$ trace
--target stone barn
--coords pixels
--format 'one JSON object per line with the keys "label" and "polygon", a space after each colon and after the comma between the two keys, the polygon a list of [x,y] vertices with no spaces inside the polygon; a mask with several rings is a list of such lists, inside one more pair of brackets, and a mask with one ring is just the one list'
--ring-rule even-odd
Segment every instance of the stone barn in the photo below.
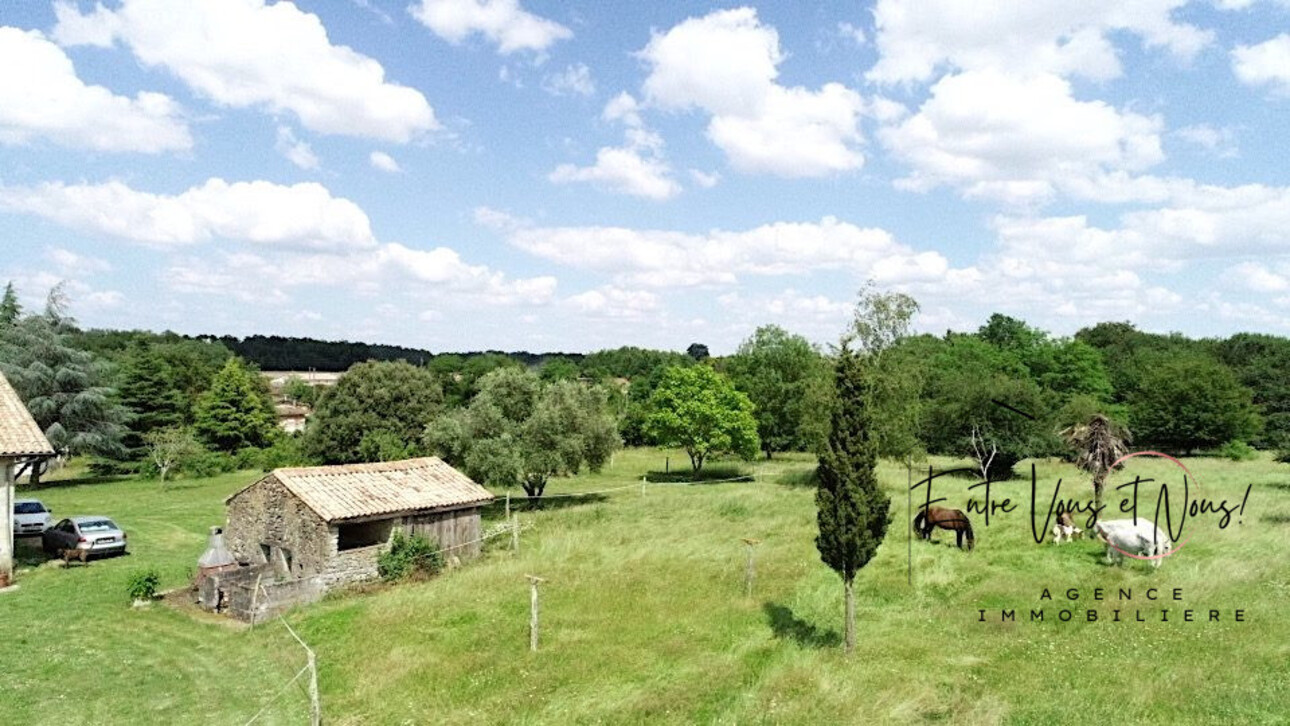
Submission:
{"label": "stone barn", "polygon": [[430,457],[395,462],[278,469],[227,498],[227,523],[222,536],[228,552],[241,568],[220,574],[201,585],[200,601],[215,610],[225,603],[237,616],[251,619],[277,607],[312,600],[335,586],[376,578],[378,556],[396,529],[425,536],[462,560],[477,556],[481,549],[481,507],[494,499],[491,493],[438,458]]}

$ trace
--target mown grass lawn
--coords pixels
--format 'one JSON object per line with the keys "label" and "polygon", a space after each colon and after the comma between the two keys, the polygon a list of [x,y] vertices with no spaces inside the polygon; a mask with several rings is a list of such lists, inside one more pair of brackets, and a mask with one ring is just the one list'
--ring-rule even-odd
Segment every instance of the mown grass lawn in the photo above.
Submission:
{"label": "mown grass lawn", "polygon": [[[325,717],[329,723],[1072,723],[1284,723],[1290,711],[1290,561],[1290,468],[1267,459],[1244,463],[1199,458],[1186,461],[1208,496],[1239,501],[1247,484],[1254,484],[1242,523],[1219,532],[1212,519],[1188,525],[1195,538],[1157,571],[1138,563],[1109,568],[1094,542],[1037,546],[1028,528],[1029,479],[994,485],[994,497],[1013,496],[1022,507],[985,525],[976,515],[977,550],[969,555],[946,545],[953,535],[912,544],[913,585],[907,579],[905,469],[885,463],[880,472],[898,510],[884,547],[857,580],[859,644],[853,657],[841,654],[841,585],[815,553],[813,489],[798,485],[814,463],[802,455],[755,464],[759,480],[686,486],[633,487],[643,473],[685,461],[678,452],[636,450],[620,453],[608,471],[553,483],[550,493],[629,487],[606,495],[519,513],[526,525],[518,555],[499,536],[481,560],[431,581],[341,595],[290,614],[289,621],[318,650]],[[300,650],[277,622],[244,631],[160,606],[131,610],[122,591],[129,571],[156,565],[166,586],[181,586],[204,546],[205,528],[223,519],[222,498],[257,476],[246,473],[158,488],[155,482],[130,481],[50,487],[37,493],[60,514],[111,513],[130,531],[133,555],[68,570],[46,565],[20,574],[20,590],[0,596],[0,697],[12,722],[241,723],[302,665]],[[525,573],[543,576],[541,652],[528,653],[528,586]],[[262,717],[266,723],[307,723],[304,692],[293,688]],[[1064,464],[1038,464],[1041,495],[1061,475],[1071,496],[1085,496],[1083,478]],[[760,539],[754,596],[743,597],[744,536]],[[937,480],[937,493],[961,507],[968,480]],[[1101,623],[1083,620],[1094,587],[1108,590]],[[1221,610],[1221,622],[1178,622],[1186,608]],[[1116,607],[1142,610],[1152,622],[1105,622]],[[1147,588],[1183,590],[1183,603],[1146,601]],[[1133,471],[1164,476],[1165,465],[1144,461]],[[1045,623],[1027,623],[1030,607],[1047,609]],[[1133,602],[1115,604],[1119,587],[1133,588]],[[1017,610],[1017,622],[999,622],[1002,608]],[[1062,608],[1076,611],[1074,623],[1055,620]],[[1079,588],[1081,601],[1068,603],[1066,589]],[[1230,622],[1236,608],[1245,610],[1246,623]],[[1170,623],[1158,622],[1161,607],[1171,608]],[[1039,602],[1045,587],[1056,600]],[[994,615],[981,624],[979,607]]]}

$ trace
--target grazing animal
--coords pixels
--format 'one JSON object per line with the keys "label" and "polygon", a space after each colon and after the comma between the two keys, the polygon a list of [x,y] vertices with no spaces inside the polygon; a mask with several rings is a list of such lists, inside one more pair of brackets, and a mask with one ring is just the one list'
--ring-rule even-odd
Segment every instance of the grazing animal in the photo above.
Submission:
{"label": "grazing animal", "polygon": [[1171,551],[1173,544],[1167,533],[1144,519],[1122,519],[1096,523],[1095,528],[1097,541],[1107,544],[1106,556],[1108,563],[1122,563],[1124,553],[1157,558],[1150,560],[1154,568],[1159,567],[1165,554]]}
{"label": "grazing animal", "polygon": [[60,554],[61,558],[64,562],[64,566],[69,566],[73,560],[78,560],[83,564],[88,565],[88,551],[81,549],[61,549]]}
{"label": "grazing animal", "polygon": [[1068,512],[1063,511],[1058,517],[1057,522],[1053,527],[1052,531],[1054,544],[1059,544],[1064,540],[1071,541],[1082,536],[1082,530],[1074,526],[1074,521],[1072,515]]}
{"label": "grazing animal", "polygon": [[914,527],[921,539],[930,539],[933,529],[938,527],[944,529],[951,530],[956,533],[956,544],[960,549],[964,549],[964,541],[966,537],[966,548],[969,552],[974,549],[975,543],[974,535],[970,521],[962,510],[937,507],[930,507],[916,514],[914,522]]}

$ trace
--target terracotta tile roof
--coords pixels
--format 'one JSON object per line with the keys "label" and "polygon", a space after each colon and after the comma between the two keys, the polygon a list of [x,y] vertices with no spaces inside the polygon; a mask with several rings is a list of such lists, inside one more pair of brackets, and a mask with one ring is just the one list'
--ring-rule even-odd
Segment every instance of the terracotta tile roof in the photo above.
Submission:
{"label": "terracotta tile roof", "polygon": [[438,458],[430,457],[393,462],[298,468],[285,468],[274,470],[271,475],[327,522],[347,519],[419,511],[457,508],[490,502],[494,497],[487,490]]}
{"label": "terracotta tile roof", "polygon": [[15,391],[4,376],[0,373],[0,457],[39,456],[54,455],[52,447],[36,423]]}

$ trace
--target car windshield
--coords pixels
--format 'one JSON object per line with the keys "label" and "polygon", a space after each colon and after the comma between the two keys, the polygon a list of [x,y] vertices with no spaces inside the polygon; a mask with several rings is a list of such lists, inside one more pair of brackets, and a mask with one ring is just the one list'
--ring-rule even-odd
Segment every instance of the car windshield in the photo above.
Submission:
{"label": "car windshield", "polygon": [[80,522],[78,526],[81,532],[103,532],[118,529],[114,523],[110,520],[104,519]]}
{"label": "car windshield", "polygon": [[44,513],[46,510],[42,504],[38,502],[16,502],[14,508],[14,514],[37,514]]}

